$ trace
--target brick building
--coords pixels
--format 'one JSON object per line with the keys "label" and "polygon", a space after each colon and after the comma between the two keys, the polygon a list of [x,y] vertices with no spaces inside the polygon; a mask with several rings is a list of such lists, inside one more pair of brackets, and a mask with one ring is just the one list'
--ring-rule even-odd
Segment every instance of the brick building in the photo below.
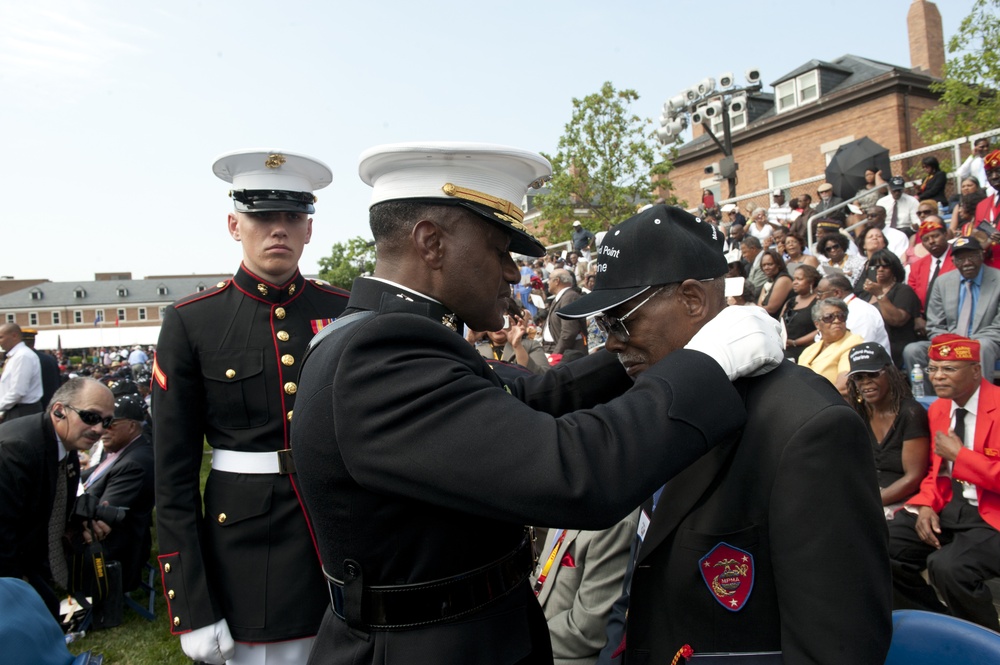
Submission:
{"label": "brick building", "polygon": [[[926,0],[913,0],[907,18],[912,67],[906,68],[848,54],[831,61],[810,60],[772,82],[773,94],[759,93],[748,102],[749,118],[736,118],[732,135],[733,155],[738,165],[738,195],[746,195],[822,174],[839,145],[867,136],[896,155],[925,146],[912,124],[922,112],[938,103],[928,86],[943,74],[944,45],[940,14],[936,6]],[[711,188],[718,200],[728,197],[728,183],[704,172],[706,167],[723,158],[722,152],[700,126],[694,127],[692,140],[680,147],[672,174],[673,193],[693,206],[700,202],[702,190]],[[807,190],[816,198],[815,185],[790,192],[792,196]],[[905,170],[913,165],[905,162],[893,166]],[[766,195],[753,203],[767,206]]]}

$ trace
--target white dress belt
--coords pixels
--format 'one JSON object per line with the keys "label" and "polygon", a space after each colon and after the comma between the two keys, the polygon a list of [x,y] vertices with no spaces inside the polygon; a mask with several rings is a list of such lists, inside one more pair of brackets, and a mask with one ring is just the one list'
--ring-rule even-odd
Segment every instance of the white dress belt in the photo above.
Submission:
{"label": "white dress belt", "polygon": [[284,451],[264,452],[245,452],[220,449],[213,449],[212,458],[212,466],[214,470],[233,473],[256,474],[278,474],[282,472],[279,456]]}

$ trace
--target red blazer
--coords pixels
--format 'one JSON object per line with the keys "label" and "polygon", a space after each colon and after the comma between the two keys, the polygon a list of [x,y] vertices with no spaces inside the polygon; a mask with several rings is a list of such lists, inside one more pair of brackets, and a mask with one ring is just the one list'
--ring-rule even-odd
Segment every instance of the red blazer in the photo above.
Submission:
{"label": "red blazer", "polygon": [[[974,441],[974,450],[961,449],[953,466],[954,478],[976,484],[979,503],[979,511],[982,519],[1000,531],[1000,388],[983,380],[980,385],[979,402]],[[907,501],[907,505],[928,506],[939,513],[952,497],[951,479],[947,476],[938,476],[943,458],[932,452],[929,472],[921,484],[919,493]],[[951,422],[950,413],[952,400],[938,399],[929,407],[929,421],[932,445],[936,431],[949,431]]]}
{"label": "red blazer", "polygon": [[975,220],[976,225],[981,221],[988,221],[995,225],[1000,221],[1000,206],[994,209],[995,199],[995,196],[989,196],[981,201],[976,207]]}
{"label": "red blazer", "polygon": [[[921,302],[922,308],[926,308],[927,294],[927,284],[933,264],[934,257],[929,254],[910,264],[910,272],[906,283],[915,291]],[[951,247],[947,251],[938,276],[939,276],[955,269],[952,257]]]}

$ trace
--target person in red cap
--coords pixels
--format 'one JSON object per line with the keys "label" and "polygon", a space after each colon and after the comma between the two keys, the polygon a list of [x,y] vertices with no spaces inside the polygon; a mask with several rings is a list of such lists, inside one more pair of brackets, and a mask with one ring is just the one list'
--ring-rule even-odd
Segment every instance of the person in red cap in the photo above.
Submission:
{"label": "person in red cap", "polygon": [[939,275],[949,272],[955,269],[948,241],[947,229],[940,217],[934,215],[925,217],[918,230],[918,238],[923,246],[928,251],[927,255],[910,264],[910,271],[907,282],[920,299],[922,307],[926,308],[928,294],[931,286]]}
{"label": "person in red cap", "polygon": [[1000,150],[994,150],[985,156],[984,165],[987,181],[994,190],[993,194],[984,199],[976,206],[975,222],[986,221],[995,226],[1000,218]]}
{"label": "person in red cap", "polygon": [[[1000,389],[982,378],[979,341],[949,333],[932,338],[927,371],[939,399],[928,410],[933,449],[930,468],[918,491],[889,524],[895,609],[918,609],[951,614],[995,630],[1000,630],[991,592],[982,582],[1000,575],[1000,439],[996,434],[1000,425]],[[920,573],[926,568],[932,586],[927,584]],[[947,606],[938,601],[935,587]]]}

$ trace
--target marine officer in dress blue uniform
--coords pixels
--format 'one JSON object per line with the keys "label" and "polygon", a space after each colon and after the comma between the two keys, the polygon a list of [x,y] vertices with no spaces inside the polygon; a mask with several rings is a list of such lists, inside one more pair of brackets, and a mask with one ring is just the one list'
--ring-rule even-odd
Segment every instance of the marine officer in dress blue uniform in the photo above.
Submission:
{"label": "marine officer in dress blue uniform", "polygon": [[[327,595],[310,528],[298,498],[289,451],[289,431],[295,407],[297,377],[306,345],[318,330],[340,315],[347,302],[347,292],[302,277],[297,263],[311,236],[316,191],[332,182],[329,167],[313,158],[278,150],[245,150],[224,155],[214,163],[214,173],[231,184],[235,209],[228,217],[228,232],[243,248],[243,260],[234,277],[176,302],[165,311],[153,372],[153,404],[156,462],[156,499],[160,565],[173,633],[181,636],[182,647],[190,658],[211,663],[267,664],[304,663],[327,603]],[[212,448],[212,469],[202,498],[199,481],[205,439]]]}

